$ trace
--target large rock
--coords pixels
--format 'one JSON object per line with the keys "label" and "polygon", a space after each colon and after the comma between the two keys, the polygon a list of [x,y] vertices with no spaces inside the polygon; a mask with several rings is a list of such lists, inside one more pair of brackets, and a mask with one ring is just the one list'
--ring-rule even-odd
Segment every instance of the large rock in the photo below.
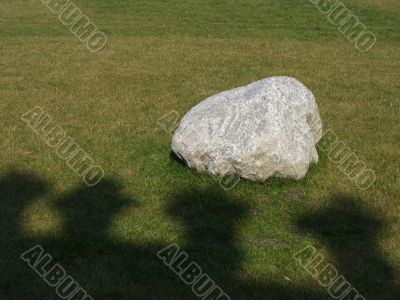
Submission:
{"label": "large rock", "polygon": [[322,127],[317,106],[313,94],[298,80],[288,77],[271,77],[253,83],[249,85],[220,93],[210,97],[193,107],[183,118],[173,136],[172,143],[172,150],[191,167],[201,172],[207,172],[219,176],[236,174],[244,178],[252,180],[263,181],[272,176],[297,179],[304,177],[311,163],[318,161],[318,156],[315,145],[321,137]]}

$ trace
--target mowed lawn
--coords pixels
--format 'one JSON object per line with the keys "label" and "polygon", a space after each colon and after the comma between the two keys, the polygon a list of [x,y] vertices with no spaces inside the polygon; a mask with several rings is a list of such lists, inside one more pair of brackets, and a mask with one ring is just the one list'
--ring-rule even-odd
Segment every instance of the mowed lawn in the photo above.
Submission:
{"label": "mowed lawn", "polygon": [[[325,288],[294,260],[293,255],[309,245],[316,248],[320,254],[367,299],[397,299],[400,294],[400,183],[399,179],[400,151],[400,2],[396,0],[345,0],[341,1],[377,36],[376,46],[366,53],[359,52],[309,0],[153,0],[149,1],[119,0],[72,0],[109,39],[105,48],[97,54],[90,53],[40,0],[1,0],[0,5],[0,112],[1,128],[0,151],[0,299],[59,299],[55,287],[48,286],[19,255],[38,244],[94,299],[199,299],[181,279],[157,257],[157,252],[173,242],[189,255],[186,264],[194,260],[231,299],[332,299]],[[170,152],[171,137],[156,121],[173,110],[181,117],[194,105],[210,95],[273,75],[294,76],[302,82],[315,94],[325,129],[331,128],[377,175],[376,183],[363,192],[321,151],[319,161],[302,181],[271,179],[263,184],[241,180],[235,188],[225,192],[213,177],[193,171],[175,159]],[[21,115],[39,105],[53,119],[52,124],[62,127],[104,170],[104,178],[95,187],[88,187],[48,145],[21,120]]]}

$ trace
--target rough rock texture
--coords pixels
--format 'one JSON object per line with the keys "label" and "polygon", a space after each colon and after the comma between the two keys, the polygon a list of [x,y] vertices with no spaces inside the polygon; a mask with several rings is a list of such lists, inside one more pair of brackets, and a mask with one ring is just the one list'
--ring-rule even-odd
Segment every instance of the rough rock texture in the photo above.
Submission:
{"label": "rough rock texture", "polygon": [[201,172],[206,172],[220,176],[236,174],[244,178],[252,180],[263,181],[272,176],[297,179],[304,177],[311,163],[319,160],[315,145],[321,137],[322,127],[317,106],[313,94],[298,80],[288,77],[271,77],[253,83],[249,85],[220,93],[210,97],[193,107],[183,118],[173,136],[172,143],[172,150],[191,167]]}

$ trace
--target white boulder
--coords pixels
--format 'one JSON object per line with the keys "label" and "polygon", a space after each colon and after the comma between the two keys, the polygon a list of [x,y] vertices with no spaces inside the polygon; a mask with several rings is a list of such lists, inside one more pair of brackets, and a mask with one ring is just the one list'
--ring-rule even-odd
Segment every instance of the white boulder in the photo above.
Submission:
{"label": "white boulder", "polygon": [[173,136],[172,143],[172,150],[189,166],[201,172],[208,172],[214,175],[221,176],[236,174],[250,180],[263,181],[272,176],[297,179],[304,177],[311,163],[319,161],[315,145],[321,139],[322,127],[316,102],[312,93],[298,80],[288,77],[270,77],[247,85],[217,94],[206,99],[195,106],[184,116]]}

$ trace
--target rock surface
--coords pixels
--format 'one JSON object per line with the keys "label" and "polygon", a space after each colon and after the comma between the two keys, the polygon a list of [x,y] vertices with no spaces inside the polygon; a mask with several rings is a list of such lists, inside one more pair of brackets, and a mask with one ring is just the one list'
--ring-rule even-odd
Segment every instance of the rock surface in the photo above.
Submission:
{"label": "rock surface", "polygon": [[236,174],[250,180],[263,181],[272,176],[297,179],[304,177],[311,163],[319,161],[315,145],[321,137],[322,127],[316,102],[312,93],[298,80],[288,77],[270,77],[245,86],[226,91],[210,97],[193,107],[183,118],[173,136],[172,143],[172,150],[189,166],[201,172],[208,172],[214,175],[221,176]]}

